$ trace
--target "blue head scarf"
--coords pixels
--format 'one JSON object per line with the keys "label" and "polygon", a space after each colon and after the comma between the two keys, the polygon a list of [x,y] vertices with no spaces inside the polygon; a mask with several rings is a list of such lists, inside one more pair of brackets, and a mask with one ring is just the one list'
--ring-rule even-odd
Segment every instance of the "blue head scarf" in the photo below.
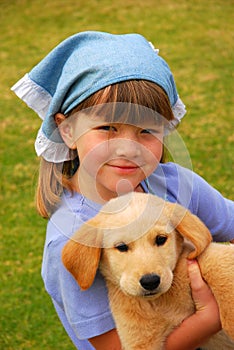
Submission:
{"label": "blue head scarf", "polygon": [[88,31],[76,34],[65,40],[56,47],[27,74],[11,88],[20,98],[42,118],[43,122],[38,134],[35,145],[37,154],[52,162],[61,162],[72,158],[73,156],[59,134],[57,126],[54,120],[54,115],[58,112],[66,114],[92,94],[109,85],[116,83],[134,79],[144,79],[155,83],[162,87],[167,94],[175,117],[175,124],[179,122],[186,112],[183,104],[178,96],[173,76],[165,60],[161,58],[149,42],[142,36],[138,34],[131,34],[117,35],[101,32]]}

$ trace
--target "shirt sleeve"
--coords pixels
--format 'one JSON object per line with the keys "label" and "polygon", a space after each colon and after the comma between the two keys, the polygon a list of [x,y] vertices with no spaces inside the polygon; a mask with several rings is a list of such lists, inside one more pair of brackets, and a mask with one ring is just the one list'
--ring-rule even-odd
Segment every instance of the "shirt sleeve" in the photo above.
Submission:
{"label": "shirt sleeve", "polygon": [[[106,285],[99,271],[92,286],[86,291],[81,291],[78,284],[70,273],[65,268],[61,260],[61,251],[67,239],[59,235],[58,238],[46,242],[44,252],[42,270],[42,276],[45,284],[45,288],[52,298],[59,306],[63,313],[63,317],[70,325],[76,335],[80,339],[87,339],[104,333],[114,328],[116,328],[110,311]],[[49,225],[49,230],[51,230],[53,225]]]}
{"label": "shirt sleeve", "polygon": [[178,203],[187,208],[194,214],[198,216],[210,230],[214,241],[221,242],[229,241],[234,239],[234,202],[224,197],[201,177],[192,171],[177,164],[168,162],[168,163],[160,164],[154,173],[150,176],[148,185],[150,192],[171,202]]}
{"label": "shirt sleeve", "polygon": [[204,222],[211,232],[214,241],[221,242],[229,241],[234,239],[234,203],[233,201],[223,197],[220,192],[219,192],[211,186],[202,178],[196,174],[194,176],[193,203],[193,212]]}

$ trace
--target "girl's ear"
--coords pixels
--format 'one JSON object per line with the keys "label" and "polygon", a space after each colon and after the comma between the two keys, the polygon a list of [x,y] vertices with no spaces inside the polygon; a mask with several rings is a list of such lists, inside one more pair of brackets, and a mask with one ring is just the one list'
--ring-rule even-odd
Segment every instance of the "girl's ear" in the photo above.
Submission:
{"label": "girl's ear", "polygon": [[57,113],[55,116],[55,121],[59,129],[60,134],[65,144],[71,149],[76,149],[76,146],[73,137],[73,132],[72,128],[70,124],[66,118],[62,113]]}
{"label": "girl's ear", "polygon": [[203,252],[210,243],[212,241],[212,237],[210,232],[203,222],[196,216],[194,215],[188,210],[177,204],[170,204],[172,211],[172,220],[174,226],[179,233],[193,244],[195,248],[188,256],[189,259],[193,259]]}

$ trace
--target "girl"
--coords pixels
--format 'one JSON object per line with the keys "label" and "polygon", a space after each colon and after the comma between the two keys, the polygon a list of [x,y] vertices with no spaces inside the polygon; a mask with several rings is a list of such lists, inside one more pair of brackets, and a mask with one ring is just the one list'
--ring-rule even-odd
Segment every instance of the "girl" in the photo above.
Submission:
{"label": "girl", "polygon": [[[113,349],[120,350],[121,346],[109,308],[106,288],[102,276],[98,273],[92,287],[87,291],[83,292],[61,262],[61,250],[66,242],[82,223],[88,220],[98,212],[105,201],[129,191],[151,192],[173,202],[177,202],[187,207],[204,221],[217,241],[228,241],[234,238],[234,202],[224,198],[201,178],[189,170],[172,163],[164,163],[163,137],[176,127],[185,113],[184,105],[178,96],[173,76],[167,64],[142,36],[135,34],[115,35],[98,32],[83,32],[70,37],[59,45],[11,89],[44,119],[35,144],[37,154],[42,157],[37,194],[37,207],[40,214],[49,219],[43,258],[42,274],[46,289],[50,295],[61,322],[77,349],[82,350],[94,349],[107,350]],[[221,328],[217,304],[209,288],[201,278],[198,264],[194,261],[188,265],[193,297],[197,307],[195,314],[185,320],[167,339],[165,349],[194,349]]]}

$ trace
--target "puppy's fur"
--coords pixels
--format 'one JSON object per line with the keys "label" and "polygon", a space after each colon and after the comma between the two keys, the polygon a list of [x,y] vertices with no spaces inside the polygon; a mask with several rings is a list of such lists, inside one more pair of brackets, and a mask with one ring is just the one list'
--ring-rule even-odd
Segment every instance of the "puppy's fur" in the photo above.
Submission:
{"label": "puppy's fur", "polygon": [[195,311],[188,279],[186,258],[190,259],[197,258],[204,278],[210,286],[219,306],[223,330],[210,338],[202,348],[208,350],[234,349],[234,317],[233,312],[234,290],[234,245],[211,243],[211,234],[201,221],[180,205],[168,203],[157,197],[149,194],[132,193],[112,200],[104,206],[100,213],[81,227],[70,241],[65,245],[62,256],[63,262],[66,267],[73,275],[82,289],[88,289],[93,282],[98,266],[106,280],[109,293],[110,305],[122,345],[124,350],[163,350],[163,343],[170,332]]}

